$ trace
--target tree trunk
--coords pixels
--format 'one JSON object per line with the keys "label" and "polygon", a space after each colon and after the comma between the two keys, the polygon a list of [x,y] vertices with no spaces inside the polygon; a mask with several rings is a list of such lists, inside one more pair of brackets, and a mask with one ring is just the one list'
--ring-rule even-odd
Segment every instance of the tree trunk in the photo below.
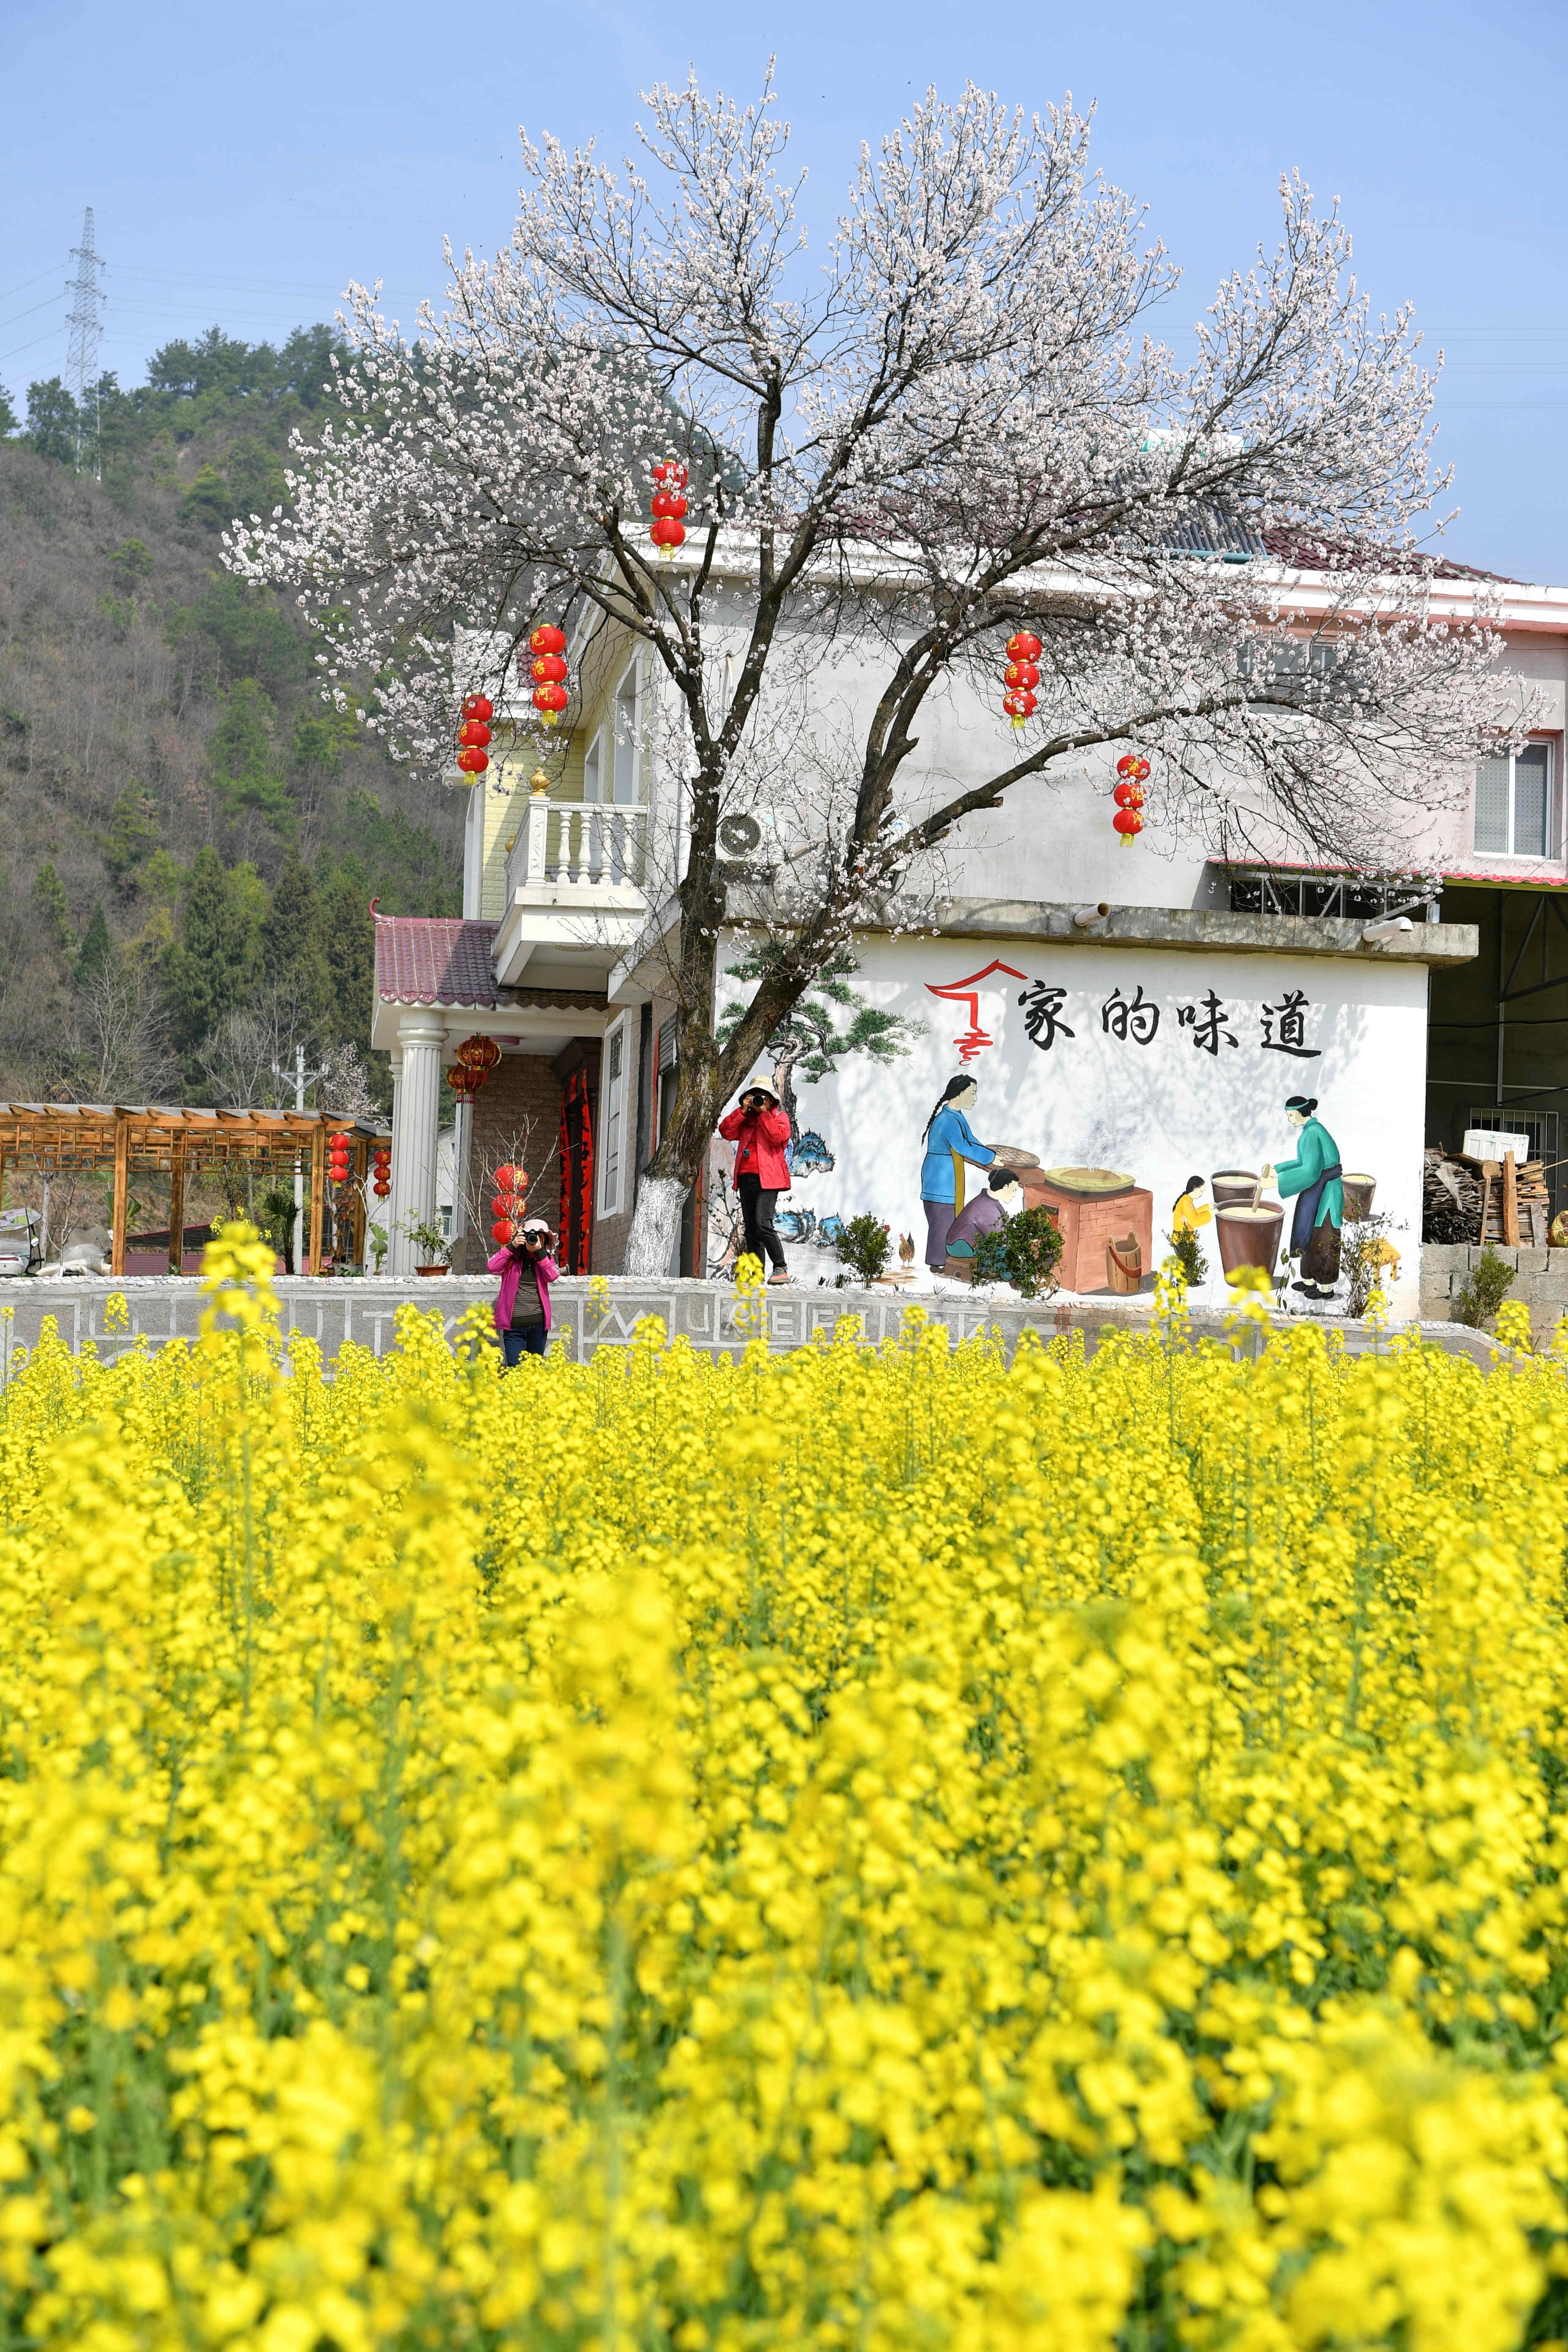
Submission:
{"label": "tree trunk", "polygon": [[689,1186],[679,1178],[650,1174],[645,1175],[638,1189],[626,1252],[625,1271],[629,1275],[658,1280],[668,1278]]}

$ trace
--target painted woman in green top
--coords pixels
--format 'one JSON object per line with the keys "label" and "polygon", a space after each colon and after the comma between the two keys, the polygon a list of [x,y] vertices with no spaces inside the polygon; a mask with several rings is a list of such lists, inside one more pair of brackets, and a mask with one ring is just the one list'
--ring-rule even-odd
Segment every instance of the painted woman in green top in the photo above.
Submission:
{"label": "painted woman in green top", "polygon": [[1285,1105],[1287,1116],[1300,1132],[1297,1158],[1263,1171],[1264,1181],[1273,1180],[1282,1198],[1296,1197],[1289,1254],[1299,1258],[1300,1276],[1293,1287],[1320,1301],[1331,1297],[1339,1276],[1343,1201],[1340,1150],[1332,1136],[1316,1117],[1317,1098],[1291,1097]]}

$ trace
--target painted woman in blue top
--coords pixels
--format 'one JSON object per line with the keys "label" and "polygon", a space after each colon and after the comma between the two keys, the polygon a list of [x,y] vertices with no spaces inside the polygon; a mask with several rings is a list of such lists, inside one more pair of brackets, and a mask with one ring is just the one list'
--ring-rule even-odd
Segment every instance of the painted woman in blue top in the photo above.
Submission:
{"label": "painted woman in blue top", "polygon": [[977,1084],[972,1076],[962,1073],[950,1080],[926,1124],[921,1192],[928,1225],[926,1260],[929,1268],[940,1273],[946,1263],[948,1230],[963,1204],[963,1163],[989,1169],[996,1158],[995,1149],[980,1142],[971,1129],[965,1113],[977,1100]]}
{"label": "painted woman in blue top", "polygon": [[1314,1300],[1329,1299],[1339,1276],[1343,1201],[1340,1148],[1316,1116],[1317,1097],[1290,1097],[1285,1106],[1287,1117],[1299,1131],[1297,1158],[1263,1171],[1264,1181],[1272,1178],[1282,1198],[1295,1198],[1296,1202],[1289,1249],[1300,1261],[1300,1277],[1292,1286]]}

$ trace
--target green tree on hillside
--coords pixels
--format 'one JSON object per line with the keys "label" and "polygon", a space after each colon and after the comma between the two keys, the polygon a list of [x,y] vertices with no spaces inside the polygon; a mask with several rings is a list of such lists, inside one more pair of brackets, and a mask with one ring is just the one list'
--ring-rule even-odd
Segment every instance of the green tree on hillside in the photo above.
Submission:
{"label": "green tree on hillside", "polygon": [[58,375],[28,385],[26,440],[37,455],[62,464],[75,465],[79,418],[76,401]]}
{"label": "green tree on hillside", "polygon": [[0,437],[14,435],[20,429],[20,422],[4,383],[0,385]]}
{"label": "green tree on hillside", "polygon": [[157,839],[156,803],[132,781],[121,791],[114,803],[104,846],[104,860],[118,890],[127,896],[134,890],[137,870],[150,856]]}
{"label": "green tree on hillside", "polygon": [[37,869],[33,885],[32,898],[46,937],[57,953],[63,953],[69,942],[69,909],[66,892],[52,861],[45,861]]}
{"label": "green tree on hillside", "polygon": [[227,678],[254,677],[270,696],[309,676],[309,656],[297,628],[271,595],[259,593],[227,575],[218,575],[195,604],[171,611],[164,626],[168,640],[176,649],[196,633],[209,640]]}
{"label": "green tree on hillside", "polygon": [[164,961],[164,983],[170,1024],[175,1045],[184,1055],[193,1053],[241,999],[254,974],[259,914],[252,887],[255,871],[226,870],[213,847],[205,845],[195,855],[186,878],[178,934]]}
{"label": "green tree on hillside", "polygon": [[289,994],[315,1018],[324,1011],[329,998],[328,969],[322,948],[321,912],[315,881],[290,844],[259,930],[258,943],[258,976],[262,983]]}
{"label": "green tree on hillside", "polygon": [[75,980],[79,988],[83,988],[101,974],[113,960],[114,951],[101,903],[95,905],[83,937],[75,969]]}
{"label": "green tree on hillside", "polygon": [[362,872],[355,866],[344,866],[324,882],[321,891],[321,936],[328,977],[328,1026],[334,1036],[353,1043],[367,1063],[371,1053],[371,1028],[374,985],[374,921],[368,908],[370,893]]}
{"label": "green tree on hillside", "polygon": [[223,530],[235,517],[235,499],[227,482],[216,467],[207,464],[199,467],[178,509],[180,521],[195,523],[215,533]]}
{"label": "green tree on hillside", "polygon": [[281,831],[291,825],[296,812],[273,752],[274,705],[255,680],[242,677],[226,692],[224,715],[209,741],[212,780],[221,797],[234,809],[253,809]]}

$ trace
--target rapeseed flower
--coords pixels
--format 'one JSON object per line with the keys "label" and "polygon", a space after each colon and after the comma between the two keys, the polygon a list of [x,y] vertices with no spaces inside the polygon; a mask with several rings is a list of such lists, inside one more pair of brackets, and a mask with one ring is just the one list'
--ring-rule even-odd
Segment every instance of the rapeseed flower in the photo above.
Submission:
{"label": "rapeseed flower", "polygon": [[1228,1346],[1194,1349],[1173,1280],[1149,1338],[954,1348],[918,1314],[880,1350],[847,1320],[833,1341],[770,1358],[745,1290],[735,1360],[706,1360],[652,1319],[581,1368],[558,1352],[502,1380],[479,1334],[405,1309],[388,1358],[279,1339],[259,1243],[231,1228],[209,1256],[209,1325],[197,1345],[72,1359],[51,1328],[0,1399],[0,2303],[9,2340],[55,2352],[404,2352],[411,2347],[870,2352],[1505,2352],[1568,2336],[1564,1532],[1568,1421],[1560,1352],[1477,1366],[1399,1339],[1357,1360],[1306,1324],[1279,1337],[1243,1298]]}

